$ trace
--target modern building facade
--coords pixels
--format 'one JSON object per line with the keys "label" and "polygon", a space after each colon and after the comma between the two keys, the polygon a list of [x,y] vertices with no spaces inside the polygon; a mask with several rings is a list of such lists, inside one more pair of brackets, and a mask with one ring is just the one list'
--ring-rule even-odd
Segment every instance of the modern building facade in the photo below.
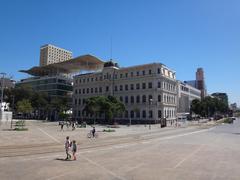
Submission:
{"label": "modern building facade", "polygon": [[178,82],[178,106],[177,110],[178,114],[189,114],[190,112],[191,102],[195,99],[201,99],[201,91],[198,89],[183,82],[179,81]]}
{"label": "modern building facade", "polygon": [[40,51],[40,66],[45,66],[51,64],[67,61],[67,60],[72,59],[72,52],[55,46],[50,44],[46,44],[46,45],[41,46]]}
{"label": "modern building facade", "polygon": [[25,79],[23,79],[16,83],[16,87],[22,86],[26,86],[30,87],[34,90],[47,93],[50,97],[57,97],[55,96],[62,97],[72,95],[73,85],[73,79],[71,74],[73,74],[82,70],[89,71],[102,69],[103,63],[102,61],[95,57],[90,55],[84,55],[72,59],[67,61],[56,63],[51,64],[44,66],[39,66],[30,68],[32,69],[24,70],[20,70],[20,72],[23,72],[28,74],[32,76],[32,77]]}
{"label": "modern building facade", "polygon": [[201,92],[201,99],[202,99],[207,96],[207,93],[205,81],[204,71],[203,68],[198,68],[196,72],[196,80],[191,80],[185,81],[183,82],[191,86],[200,90]]}
{"label": "modern building facade", "polygon": [[206,89],[205,80],[203,68],[198,68],[196,74],[196,86],[200,91],[201,89],[201,98],[204,98],[206,95]]}
{"label": "modern building facade", "polygon": [[[72,104],[73,82],[72,74],[82,71],[93,71],[101,69],[103,65],[102,61],[95,57],[90,55],[84,55],[62,62],[54,63],[43,66],[39,66],[33,67],[27,70],[20,70],[20,71],[28,74],[32,76],[32,77],[26,79],[22,79],[22,80],[16,83],[16,87],[29,87],[36,91],[43,92],[49,97],[49,101],[55,98],[62,99],[68,99],[69,105],[71,108]],[[57,120],[56,112],[54,108],[52,108],[51,114],[48,114],[48,119]]]}
{"label": "modern building facade", "polygon": [[[159,123],[161,119],[166,118],[169,122],[176,119],[177,107],[177,86],[175,72],[164,65],[160,63],[155,63],[135,66],[124,68],[118,68],[115,63],[111,62],[105,63],[103,70],[99,72],[78,75],[74,77],[73,104],[73,118],[80,120],[88,120],[92,118],[91,116],[87,114],[84,110],[86,99],[95,96],[104,96],[113,95],[125,104],[126,110],[123,114],[114,119],[119,122],[126,123],[130,122],[134,123],[145,123],[149,122],[154,123]],[[103,120],[104,116],[99,116],[98,119]]]}
{"label": "modern building facade", "polygon": [[48,95],[51,97],[63,97],[70,96],[71,98],[72,92],[72,88],[73,90],[72,83],[72,79],[68,77],[66,77],[62,75],[56,75],[54,76],[49,76],[37,77],[33,77],[25,79],[23,79],[15,85],[17,86],[15,87],[23,86],[27,87],[31,87],[33,90],[46,93]]}

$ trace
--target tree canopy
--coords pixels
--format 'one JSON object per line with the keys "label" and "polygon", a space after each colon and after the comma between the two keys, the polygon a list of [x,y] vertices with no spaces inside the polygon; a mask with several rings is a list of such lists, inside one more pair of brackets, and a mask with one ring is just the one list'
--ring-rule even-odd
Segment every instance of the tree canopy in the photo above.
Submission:
{"label": "tree canopy", "polygon": [[226,113],[229,111],[228,105],[220,99],[208,96],[201,100],[201,101],[197,99],[193,100],[191,104],[191,112],[195,113],[196,114],[200,115],[204,117],[214,116],[217,113],[225,114]]}
{"label": "tree canopy", "polygon": [[[20,86],[22,87],[18,87],[10,89],[6,89],[4,95],[5,93],[4,100],[9,103],[10,103],[10,107],[11,107],[13,111],[18,111],[19,113],[19,107],[21,108],[20,109],[26,105],[26,104],[30,103],[31,107],[32,107],[32,111],[34,115],[34,118],[40,119],[44,119],[48,116],[48,119],[57,119],[59,114],[70,109],[69,102],[69,97],[52,97],[43,92],[36,91],[31,88],[32,87],[24,86]],[[27,112],[25,113],[29,113],[31,112]]]}
{"label": "tree canopy", "polygon": [[97,115],[99,115],[104,114],[106,119],[109,121],[113,120],[115,116],[119,115],[120,114],[125,111],[125,107],[123,103],[119,101],[116,97],[112,96],[96,96],[94,97],[89,98],[86,100],[86,104],[84,110],[88,113],[95,116],[95,119]]}

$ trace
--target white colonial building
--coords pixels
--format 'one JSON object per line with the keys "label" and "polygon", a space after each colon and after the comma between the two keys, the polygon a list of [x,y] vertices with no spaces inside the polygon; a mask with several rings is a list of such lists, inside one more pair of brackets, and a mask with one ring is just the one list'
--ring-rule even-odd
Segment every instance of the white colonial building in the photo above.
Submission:
{"label": "white colonial building", "polygon": [[177,81],[178,87],[178,106],[177,110],[178,114],[182,115],[191,113],[190,112],[191,103],[194,99],[198,99],[201,100],[201,90],[198,89],[186,83],[179,81]]}
{"label": "white colonial building", "polygon": [[[121,123],[126,123],[130,121],[133,123],[159,123],[161,119],[165,118],[169,121],[176,119],[177,107],[177,84],[175,74],[176,73],[160,63],[154,63],[135,66],[124,68],[119,68],[116,63],[111,61],[104,64],[104,67],[101,72],[97,72],[85,74],[81,74],[74,77],[73,102],[73,118],[80,120],[87,120],[93,118],[83,110],[85,106],[86,99],[95,96],[105,96],[112,95],[116,97],[125,104],[126,110],[123,114],[114,119]],[[98,117],[99,121],[103,120],[104,116]]]}

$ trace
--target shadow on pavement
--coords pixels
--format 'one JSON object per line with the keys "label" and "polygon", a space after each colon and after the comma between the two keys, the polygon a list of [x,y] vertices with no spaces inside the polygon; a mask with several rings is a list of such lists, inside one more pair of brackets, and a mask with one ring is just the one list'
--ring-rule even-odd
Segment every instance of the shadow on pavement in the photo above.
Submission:
{"label": "shadow on pavement", "polygon": [[62,158],[57,158],[54,160],[65,161],[71,161],[73,160]]}

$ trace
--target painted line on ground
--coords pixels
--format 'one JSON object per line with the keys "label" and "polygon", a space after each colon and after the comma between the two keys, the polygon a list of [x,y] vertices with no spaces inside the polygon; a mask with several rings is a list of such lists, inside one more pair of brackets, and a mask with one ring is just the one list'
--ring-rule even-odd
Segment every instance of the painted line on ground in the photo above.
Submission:
{"label": "painted line on ground", "polygon": [[91,164],[96,166],[102,169],[107,172],[107,173],[120,180],[126,180],[126,179],[116,174],[103,166],[97,163],[86,157],[82,156],[80,156]]}
{"label": "painted line on ground", "polygon": [[52,136],[48,133],[40,128],[38,128],[40,131],[52,139],[56,142],[61,143],[59,140]]}
{"label": "painted line on ground", "polygon": [[201,150],[204,146],[203,144],[201,145],[194,151],[190,154],[188,155],[183,159],[177,163],[174,167],[174,169],[175,169],[182,165],[182,164],[193,156]]}
{"label": "painted line on ground", "polygon": [[[146,140],[141,142],[135,143],[137,142],[132,142],[128,144],[120,145],[115,145],[111,147],[102,148],[100,149],[84,150],[80,152],[76,153],[78,154],[91,153],[99,151],[113,150],[114,149],[121,148],[125,148],[131,146],[142,144],[146,144],[158,141],[158,142],[161,141],[172,139],[184,136],[195,134],[203,132],[208,131],[214,128],[213,126],[213,128],[201,130],[187,133],[176,135],[165,137],[159,138],[152,140]],[[58,157],[60,155],[64,153],[59,153],[59,155],[52,155],[37,157],[23,159],[20,161],[26,161],[38,159],[46,159],[54,157]],[[50,136],[52,138],[59,143],[60,143],[60,141],[56,139],[47,133],[46,135]],[[41,130],[45,135],[45,131],[44,131],[39,128],[39,130]]]}
{"label": "painted line on ground", "polygon": [[[109,174],[115,178],[119,180],[126,180],[126,179],[118,175],[106,168],[92,160],[86,157],[82,156],[80,157],[85,160],[89,163],[100,168],[105,171],[105,172]],[[73,173],[77,171],[79,171],[79,169],[71,171],[70,171],[59,175],[48,178],[45,180],[51,180],[59,178],[61,178],[68,175]]]}
{"label": "painted line on ground", "polygon": [[145,163],[141,163],[137,165],[128,169],[126,172],[127,173],[134,170],[139,168],[143,166],[144,164]]}
{"label": "painted line on ground", "polygon": [[55,179],[66,176],[67,175],[74,173],[74,172],[78,170],[73,170],[75,171],[69,171],[63,174],[62,174],[45,179],[47,180],[51,180]]}

